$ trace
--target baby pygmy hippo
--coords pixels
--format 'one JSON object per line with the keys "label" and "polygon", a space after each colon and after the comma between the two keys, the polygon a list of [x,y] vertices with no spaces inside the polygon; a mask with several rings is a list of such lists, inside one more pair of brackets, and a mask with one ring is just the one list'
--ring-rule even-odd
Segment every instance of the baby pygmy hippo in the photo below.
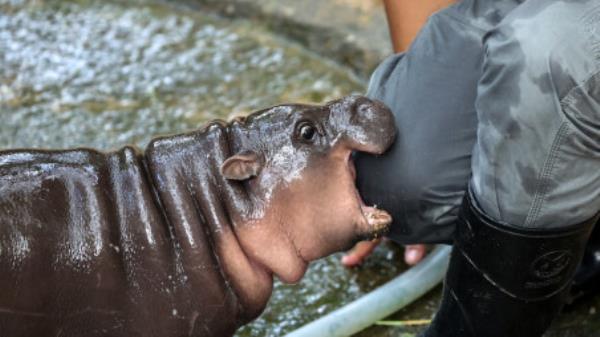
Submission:
{"label": "baby pygmy hippo", "polygon": [[393,116],[382,104],[360,96],[350,96],[321,106],[299,105],[276,106],[227,123],[216,121],[198,131],[154,139],[143,153],[131,146],[107,153],[89,149],[59,150],[0,150],[0,321],[0,336],[124,337],[227,336],[262,312],[271,293],[273,274],[285,282],[297,282],[305,272],[308,262],[347,248],[358,239],[381,234],[392,220],[385,211],[364,205],[354,185],[353,150],[378,154],[390,147],[395,135]]}

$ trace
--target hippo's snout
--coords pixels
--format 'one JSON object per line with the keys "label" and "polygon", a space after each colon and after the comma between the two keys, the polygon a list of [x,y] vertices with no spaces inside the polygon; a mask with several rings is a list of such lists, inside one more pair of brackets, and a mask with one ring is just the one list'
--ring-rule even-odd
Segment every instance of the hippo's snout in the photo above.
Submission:
{"label": "hippo's snout", "polygon": [[354,150],[379,154],[383,153],[394,142],[396,131],[393,115],[389,108],[382,103],[363,96],[354,95],[343,98],[337,101],[331,102],[330,107],[331,114],[330,118],[334,119],[333,125],[337,125],[350,143]]}

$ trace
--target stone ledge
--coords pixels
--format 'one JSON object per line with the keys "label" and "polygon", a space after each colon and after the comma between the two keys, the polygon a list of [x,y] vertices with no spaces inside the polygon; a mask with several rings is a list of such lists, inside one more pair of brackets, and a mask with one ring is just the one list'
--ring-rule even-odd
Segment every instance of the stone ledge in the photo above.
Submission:
{"label": "stone ledge", "polygon": [[306,0],[300,1],[284,0],[185,0],[185,3],[198,9],[214,12],[223,17],[248,19],[262,23],[269,29],[303,45],[307,48],[323,56],[350,68],[362,79],[367,79],[374,68],[385,56],[391,54],[391,46],[383,6],[380,0]]}

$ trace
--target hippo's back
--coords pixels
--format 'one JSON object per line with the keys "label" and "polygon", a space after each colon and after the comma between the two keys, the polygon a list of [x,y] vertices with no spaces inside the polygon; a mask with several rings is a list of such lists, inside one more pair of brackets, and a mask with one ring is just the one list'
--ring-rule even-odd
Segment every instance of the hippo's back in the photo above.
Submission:
{"label": "hippo's back", "polygon": [[130,146],[108,154],[88,149],[59,151],[29,150],[0,152],[0,290],[0,337],[89,336],[133,337],[138,336],[229,336],[240,323],[237,300],[218,263],[205,219],[200,208],[217,210],[221,207],[217,191],[224,186],[207,183],[214,174],[214,158],[220,158],[226,146],[224,128],[218,123],[214,128],[188,135],[169,137],[153,143],[150,155],[145,155]]}
{"label": "hippo's back", "polygon": [[20,151],[0,152],[0,290],[0,336],[88,336],[103,335],[120,336],[153,335],[152,330],[157,328],[139,307],[152,306],[152,312],[172,315],[172,308],[168,307],[171,286],[167,283],[172,272],[167,268],[170,252],[164,222],[155,202],[143,168],[143,162],[135,149],[125,148],[119,151],[107,154],[87,149],[63,151]]}

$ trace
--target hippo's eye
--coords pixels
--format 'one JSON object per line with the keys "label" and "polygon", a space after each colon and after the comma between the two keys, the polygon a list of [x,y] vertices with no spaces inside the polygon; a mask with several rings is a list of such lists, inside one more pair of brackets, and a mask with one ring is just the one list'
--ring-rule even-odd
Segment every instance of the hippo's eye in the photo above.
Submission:
{"label": "hippo's eye", "polygon": [[306,141],[312,141],[316,133],[316,130],[314,126],[308,124],[304,124],[300,127],[299,132],[299,134],[302,139]]}

